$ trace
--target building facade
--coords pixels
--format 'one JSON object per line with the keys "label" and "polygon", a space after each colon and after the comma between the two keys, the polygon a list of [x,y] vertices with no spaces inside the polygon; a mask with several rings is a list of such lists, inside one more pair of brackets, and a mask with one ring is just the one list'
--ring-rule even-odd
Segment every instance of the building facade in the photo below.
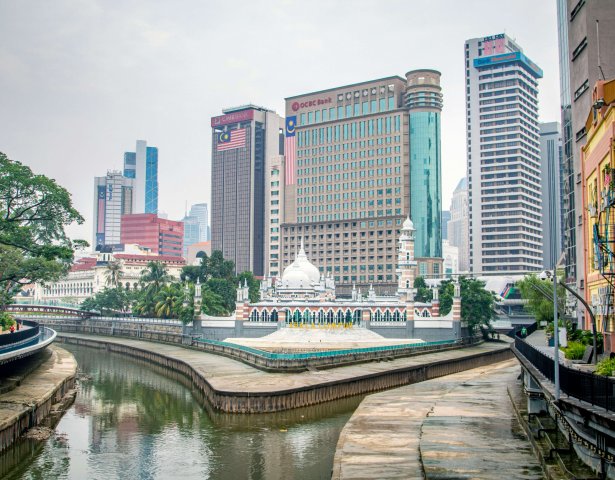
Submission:
{"label": "building facade", "polygon": [[194,216],[185,216],[181,221],[183,224],[184,237],[183,238],[183,257],[187,259],[188,247],[199,242],[201,229],[200,223],[198,218]]}
{"label": "building facade", "polygon": [[[286,98],[286,117],[283,220],[281,227],[281,269],[292,262],[302,240],[308,254],[324,273],[331,274],[339,291],[349,293],[353,283],[365,287],[372,283],[377,291],[394,291],[396,284],[396,237],[405,218],[412,212],[410,114],[412,110],[416,129],[415,154],[418,162],[426,162],[423,167],[432,183],[419,185],[420,192],[414,192],[417,198],[432,198],[428,203],[415,203],[416,209],[430,216],[421,226],[419,235],[427,253],[441,255],[440,201],[439,194],[439,108],[441,101],[438,72],[421,70],[407,73],[407,78],[394,76]],[[441,275],[441,259],[428,263],[431,274]]]}
{"label": "building facade", "polygon": [[[265,184],[268,158],[283,155],[283,145],[281,137],[284,126],[284,120],[274,112],[264,108],[250,105],[223,110],[223,115],[211,118],[212,136],[212,216],[211,222],[212,238],[212,250],[220,250],[226,259],[234,261],[237,272],[250,271],[257,276],[263,276],[265,268],[265,235],[270,233],[265,231],[269,209],[265,205],[266,192],[271,188]],[[279,190],[271,189],[270,195],[279,195]]]}
{"label": "building facade", "polygon": [[[565,266],[567,283],[574,285],[582,296],[585,288],[584,267],[585,251],[592,247],[584,244],[584,231],[580,227],[583,217],[582,204],[583,206],[581,149],[587,140],[586,121],[588,112],[591,107],[591,89],[599,79],[609,79],[615,77],[615,49],[611,48],[615,41],[615,2],[608,0],[557,0],[561,105],[562,143],[563,143],[562,222],[564,233]],[[579,319],[583,318],[583,309],[579,304],[577,312]]]}
{"label": "building facade", "polygon": [[[605,82],[600,80],[593,89],[592,100],[594,107],[590,108],[585,128],[587,140],[581,151],[583,183],[583,223],[584,243],[589,246],[584,262],[586,285],[585,297],[588,304],[592,305],[597,321],[597,328],[604,333],[604,344],[608,352],[615,352],[615,238],[612,233],[615,228],[615,79]],[[590,329],[589,317],[587,314],[583,327]]]}
{"label": "building facade", "polygon": [[543,264],[544,268],[552,269],[559,259],[562,249],[561,200],[561,187],[562,143],[560,126],[559,122],[540,123],[540,146],[541,166],[543,233]]}
{"label": "building facade", "polygon": [[538,79],[542,77],[542,70],[531,61],[511,38],[504,34],[468,40],[465,44],[467,157],[469,204],[469,235],[470,271],[474,273],[519,273],[540,270],[543,261],[542,246],[542,224],[538,114]]}
{"label": "building facade", "polygon": [[465,177],[460,180],[453,193],[450,208],[451,218],[448,223],[448,243],[452,246],[458,248],[458,272],[469,272],[469,214],[468,193],[467,178]]}
{"label": "building facade", "polygon": [[106,176],[94,178],[94,202],[93,209],[94,213],[93,238],[92,244],[94,248],[112,245],[121,244],[121,216],[133,213],[133,198],[134,180],[126,177],[119,171],[108,171]]}
{"label": "building facade", "polygon": [[155,147],[148,147],[146,141],[142,140],[137,140],[135,152],[125,152],[124,157],[124,176],[134,179],[135,188],[134,195],[134,202],[135,204],[134,213],[158,213],[158,149]]}
{"label": "building facade", "polygon": [[199,237],[198,241],[201,242],[210,241],[209,212],[208,203],[199,203],[191,206],[189,213],[189,217],[195,217],[198,219],[199,229]]}
{"label": "building facade", "polygon": [[159,218],[156,214],[133,214],[122,216],[121,223],[121,243],[126,244],[136,244],[149,249],[154,253],[158,255],[178,257],[182,257],[183,251],[184,226],[182,222]]}

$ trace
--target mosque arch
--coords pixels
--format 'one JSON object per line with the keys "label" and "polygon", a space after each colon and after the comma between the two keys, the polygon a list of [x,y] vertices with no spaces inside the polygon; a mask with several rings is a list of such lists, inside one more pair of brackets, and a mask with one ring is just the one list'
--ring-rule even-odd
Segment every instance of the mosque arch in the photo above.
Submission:
{"label": "mosque arch", "polygon": [[350,310],[348,308],[345,313],[344,323],[347,324],[351,324],[352,322],[352,314]]}
{"label": "mosque arch", "polygon": [[258,311],[255,309],[253,309],[250,314],[250,321],[255,322],[259,321],[258,320]]}
{"label": "mosque arch", "polygon": [[332,324],[334,321],[334,314],[332,309],[329,309],[327,312],[327,324]]}
{"label": "mosque arch", "polygon": [[318,324],[324,324],[325,322],[325,313],[321,308],[318,312],[317,321]]}
{"label": "mosque arch", "polygon": [[270,316],[270,321],[273,322],[278,322],[278,311],[275,309],[273,309]]}
{"label": "mosque arch", "polygon": [[356,309],[353,313],[353,319],[352,323],[356,325],[359,325],[361,322],[361,311],[360,309]]}
{"label": "mosque arch", "polygon": [[343,314],[344,315],[341,309],[338,309],[336,316],[336,323],[339,324],[343,323],[344,318]]}

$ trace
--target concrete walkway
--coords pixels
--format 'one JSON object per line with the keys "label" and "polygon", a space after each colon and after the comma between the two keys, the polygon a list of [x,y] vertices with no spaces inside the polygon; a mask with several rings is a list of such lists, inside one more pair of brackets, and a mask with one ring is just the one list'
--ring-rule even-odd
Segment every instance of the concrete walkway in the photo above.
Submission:
{"label": "concrete walkway", "polygon": [[530,446],[517,422],[507,391],[509,384],[518,389],[517,380],[521,368],[515,359],[452,375],[367,396],[343,429],[336,450],[332,479],[499,479],[542,479],[543,475],[539,463],[532,453]]}
{"label": "concrete walkway", "polygon": [[318,386],[326,383],[342,381],[372,374],[380,374],[407,367],[424,365],[435,362],[458,359],[482,353],[508,349],[510,345],[503,343],[484,343],[473,347],[437,352],[389,361],[364,363],[322,370],[306,371],[298,373],[269,373],[230,358],[174,345],[122,338],[61,332],[59,338],[68,337],[118,344],[152,352],[184,361],[201,374],[214,389],[220,392],[239,392],[246,393],[287,391],[291,389]]}

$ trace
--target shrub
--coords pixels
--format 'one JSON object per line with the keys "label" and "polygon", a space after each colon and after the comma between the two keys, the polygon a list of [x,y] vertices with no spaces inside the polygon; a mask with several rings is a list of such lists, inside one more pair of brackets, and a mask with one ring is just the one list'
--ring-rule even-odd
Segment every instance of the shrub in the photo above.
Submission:
{"label": "shrub", "polygon": [[0,331],[9,330],[10,326],[15,324],[15,320],[14,320],[13,316],[6,312],[0,312]]}
{"label": "shrub", "polygon": [[608,376],[612,376],[615,368],[615,358],[606,358],[598,363],[596,366],[595,374],[600,375]]}
{"label": "shrub", "polygon": [[580,342],[573,341],[569,342],[567,347],[561,349],[564,351],[566,359],[574,360],[578,360],[582,359],[585,352],[586,346]]}

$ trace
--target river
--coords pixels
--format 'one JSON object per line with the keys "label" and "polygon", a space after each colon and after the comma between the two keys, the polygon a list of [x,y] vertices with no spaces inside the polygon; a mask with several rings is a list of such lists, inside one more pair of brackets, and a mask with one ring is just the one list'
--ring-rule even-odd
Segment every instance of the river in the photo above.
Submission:
{"label": "river", "polygon": [[99,350],[71,345],[61,345],[75,356],[81,372],[78,392],[74,403],[60,420],[53,435],[43,443],[25,439],[0,455],[0,479],[175,479],[207,478],[216,479],[329,479],[339,433],[363,397],[355,397],[312,407],[271,414],[235,415],[213,412],[181,376],[166,374],[159,369],[128,357]]}

